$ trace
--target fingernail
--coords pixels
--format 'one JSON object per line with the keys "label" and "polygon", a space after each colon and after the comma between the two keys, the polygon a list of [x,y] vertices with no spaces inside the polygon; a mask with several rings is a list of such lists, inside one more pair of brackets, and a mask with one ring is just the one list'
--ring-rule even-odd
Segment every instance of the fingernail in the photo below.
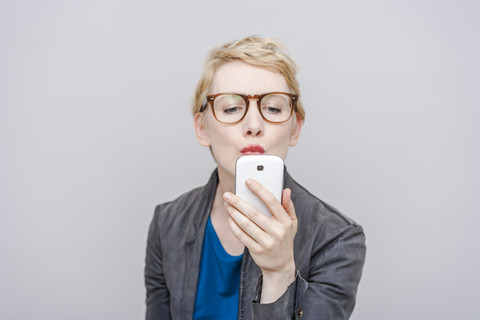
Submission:
{"label": "fingernail", "polygon": [[251,184],[252,186],[253,180],[249,178],[248,178],[245,180],[246,185],[250,186]]}
{"label": "fingernail", "polygon": [[232,195],[228,192],[225,192],[223,196],[226,201],[228,201],[232,199]]}

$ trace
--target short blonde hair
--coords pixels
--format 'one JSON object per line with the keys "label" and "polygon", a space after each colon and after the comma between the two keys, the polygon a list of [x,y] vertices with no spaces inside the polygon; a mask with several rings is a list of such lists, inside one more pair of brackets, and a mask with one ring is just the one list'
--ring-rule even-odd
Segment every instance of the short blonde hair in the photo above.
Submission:
{"label": "short blonde hair", "polygon": [[[279,40],[271,38],[263,38],[255,36],[250,36],[243,39],[230,42],[212,49],[209,53],[205,62],[204,70],[197,85],[193,99],[192,112],[194,115],[201,110],[206,98],[207,92],[213,80],[214,75],[218,67],[226,63],[238,60],[243,61],[252,65],[275,70],[284,76],[288,86],[293,93],[300,95],[298,82],[296,76],[298,67],[295,62],[286,51],[285,47]],[[305,112],[300,99],[297,102],[297,114],[303,121],[305,118]]]}

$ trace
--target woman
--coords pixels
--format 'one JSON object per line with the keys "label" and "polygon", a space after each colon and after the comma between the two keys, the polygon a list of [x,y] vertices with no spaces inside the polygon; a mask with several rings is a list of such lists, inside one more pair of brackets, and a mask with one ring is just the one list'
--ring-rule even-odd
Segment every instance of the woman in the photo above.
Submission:
{"label": "woman", "polygon": [[[281,203],[257,181],[249,180],[246,184],[268,207],[273,217],[268,218],[246,202],[234,195],[235,163],[238,157],[247,154],[272,154],[286,159],[288,148],[298,142],[305,115],[302,105],[298,99],[299,89],[296,77],[296,65],[277,40],[254,37],[248,37],[213,49],[208,56],[204,71],[196,89],[193,106],[194,124],[197,141],[204,146],[208,146],[218,166],[206,186],[190,191],[174,201],[157,206],[149,231],[145,272],[147,295],[147,319],[348,319],[354,307],[356,292],[365,258],[365,240],[362,228],[330,206],[310,194],[286,173]],[[292,112],[280,119],[272,117],[268,110],[268,101],[274,95]]]}

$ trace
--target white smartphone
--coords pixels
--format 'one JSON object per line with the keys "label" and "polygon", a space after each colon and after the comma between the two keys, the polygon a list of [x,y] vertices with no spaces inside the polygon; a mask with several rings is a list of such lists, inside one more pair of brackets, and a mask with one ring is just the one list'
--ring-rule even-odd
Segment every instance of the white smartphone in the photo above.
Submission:
{"label": "white smartphone", "polygon": [[235,194],[259,210],[267,216],[271,218],[271,213],[263,202],[246,186],[245,181],[247,178],[251,178],[259,182],[267,189],[281,202],[283,186],[284,168],[284,162],[281,157],[272,155],[246,155],[237,159],[236,164],[235,189]]}

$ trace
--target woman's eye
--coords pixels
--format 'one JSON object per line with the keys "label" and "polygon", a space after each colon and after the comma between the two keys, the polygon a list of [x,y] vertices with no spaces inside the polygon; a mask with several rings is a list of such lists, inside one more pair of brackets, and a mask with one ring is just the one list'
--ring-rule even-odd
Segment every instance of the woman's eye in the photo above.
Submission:
{"label": "woman's eye", "polygon": [[241,112],[241,107],[235,106],[231,106],[233,107],[227,107],[223,109],[223,112],[229,114]]}
{"label": "woman's eye", "polygon": [[273,114],[281,113],[282,111],[282,109],[277,107],[269,106],[265,106],[263,109],[263,111],[268,113]]}

